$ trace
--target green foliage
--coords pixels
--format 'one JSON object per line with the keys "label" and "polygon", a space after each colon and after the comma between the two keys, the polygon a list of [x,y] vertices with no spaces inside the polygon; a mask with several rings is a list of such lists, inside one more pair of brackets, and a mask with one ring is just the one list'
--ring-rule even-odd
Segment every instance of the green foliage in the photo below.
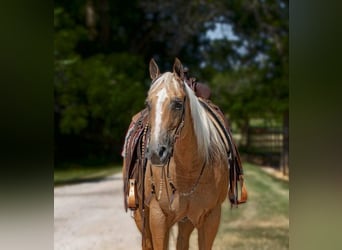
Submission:
{"label": "green foliage", "polygon": [[[142,64],[137,57],[123,54],[116,55],[114,54],[109,56],[97,55],[81,61],[76,62],[62,72],[64,77],[55,81],[56,87],[57,102],[63,114],[61,121],[61,130],[64,134],[72,132],[77,133],[88,127],[91,120],[101,121],[103,123],[102,134],[108,136],[112,134],[112,128],[118,126],[118,124],[127,123],[127,116],[132,114],[138,110],[142,105],[145,91],[142,84],[141,79],[143,79]],[[131,74],[122,73],[121,68],[126,68]]]}
{"label": "green foliage", "polygon": [[226,1],[222,8],[229,11],[219,17],[221,25],[225,25],[233,30],[235,37],[234,39],[221,38],[213,40],[207,48],[207,68],[213,67],[218,73],[211,76],[210,82],[213,87],[214,97],[222,108],[227,112],[232,119],[238,123],[242,123],[252,117],[274,118],[279,119],[288,108],[288,6],[288,1],[282,0],[280,1]]}
{"label": "green foliage", "polygon": [[257,115],[260,111],[260,105],[256,103],[255,97],[256,99],[259,96],[254,93],[258,91],[258,87],[255,82],[258,77],[257,72],[248,70],[241,70],[239,71],[235,71],[225,72],[219,73],[215,75],[211,82],[213,91],[213,98],[223,110],[225,110],[230,119],[236,122],[249,118],[253,114]]}
{"label": "green foliage", "polygon": [[[96,54],[88,58],[84,58],[75,51],[77,44],[84,36],[84,29],[75,25],[63,10],[57,9],[55,12],[55,26],[56,30],[55,37],[55,119],[57,123],[57,130],[60,135],[71,135],[85,138],[88,141],[94,143],[103,143],[102,151],[109,153],[115,148],[117,153],[132,115],[141,109],[143,105],[146,90],[144,82],[145,72],[145,65],[140,57],[129,53]],[[60,28],[61,25],[67,25],[66,29]]]}
{"label": "green foliage", "polygon": [[[104,143],[103,147],[110,146],[114,143],[122,143],[125,131],[129,123],[131,116],[142,107],[145,95],[144,85],[142,80],[144,75],[142,63],[139,57],[134,56],[127,54],[114,54],[106,56],[100,55],[96,55],[87,59],[77,61],[69,66],[65,66],[63,70],[56,74],[63,76],[55,78],[55,92],[56,104],[60,118],[59,129],[62,134],[74,134],[82,136],[99,143]],[[126,73],[121,69],[126,69]]]}
{"label": "green foliage", "polygon": [[248,69],[242,69],[235,71],[225,71],[217,74],[212,78],[211,83],[213,94],[213,99],[227,114],[233,121],[240,123],[251,118],[260,117],[271,119],[279,119],[288,108],[288,84],[287,79],[283,78],[269,81],[263,81],[261,73],[253,68]]}
{"label": "green foliage", "polygon": [[[91,147],[98,147],[98,151],[108,155],[119,154],[124,135],[132,115],[141,109],[147,89],[148,75],[148,62],[152,56],[156,59],[162,71],[171,70],[174,57],[179,57],[185,65],[190,68],[190,75],[208,83],[212,90],[212,98],[238,127],[245,126],[250,118],[256,117],[278,119],[288,108],[288,0],[274,1],[185,1],[77,1],[56,0],[54,9],[55,111],[56,150],[71,151],[65,146],[72,145],[76,148],[87,147],[79,149],[86,155],[99,153]],[[235,38],[228,35],[212,39],[207,36],[208,32],[218,26],[230,27]]]}
{"label": "green foliage", "polygon": [[83,26],[77,25],[69,14],[65,12],[63,8],[54,8],[54,47],[55,67],[62,67],[63,65],[67,65],[75,61],[79,57],[75,51],[78,42],[83,39],[86,39],[87,31]]}

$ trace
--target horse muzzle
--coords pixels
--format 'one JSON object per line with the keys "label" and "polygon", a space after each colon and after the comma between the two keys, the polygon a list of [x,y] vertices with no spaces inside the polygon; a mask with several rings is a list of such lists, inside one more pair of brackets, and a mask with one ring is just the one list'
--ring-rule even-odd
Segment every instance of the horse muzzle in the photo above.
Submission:
{"label": "horse muzzle", "polygon": [[147,157],[149,161],[150,159],[151,164],[157,166],[162,166],[166,164],[171,155],[172,149],[172,148],[166,145],[158,145],[155,147],[147,148]]}

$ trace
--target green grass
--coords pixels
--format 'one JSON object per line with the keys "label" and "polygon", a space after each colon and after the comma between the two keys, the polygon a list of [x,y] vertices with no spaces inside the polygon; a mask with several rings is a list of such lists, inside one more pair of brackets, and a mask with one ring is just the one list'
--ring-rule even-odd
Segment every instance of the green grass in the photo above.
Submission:
{"label": "green grass", "polygon": [[219,231],[215,241],[213,249],[270,249],[274,250],[283,249],[289,249],[289,183],[271,176],[253,164],[244,163],[245,177],[245,181],[248,192],[248,200],[246,204],[239,205],[239,207],[231,209],[227,201],[224,203]]}
{"label": "green grass", "polygon": [[111,175],[117,173],[121,171],[122,167],[121,165],[112,165],[90,166],[84,166],[80,165],[70,164],[71,165],[64,166],[60,168],[55,168],[54,173],[54,185],[60,185],[78,183],[88,181],[95,181]]}

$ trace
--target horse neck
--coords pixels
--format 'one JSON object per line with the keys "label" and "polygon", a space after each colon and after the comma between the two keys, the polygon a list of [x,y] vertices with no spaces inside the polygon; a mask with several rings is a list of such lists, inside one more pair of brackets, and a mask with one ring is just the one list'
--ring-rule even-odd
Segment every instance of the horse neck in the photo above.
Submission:
{"label": "horse neck", "polygon": [[180,133],[180,135],[175,144],[174,151],[173,155],[177,165],[177,168],[184,168],[188,170],[191,169],[195,170],[201,166],[204,161],[204,157],[202,160],[198,153],[197,142],[196,135],[194,130],[193,121],[191,117],[190,110],[188,107],[185,111],[184,121],[184,125]]}

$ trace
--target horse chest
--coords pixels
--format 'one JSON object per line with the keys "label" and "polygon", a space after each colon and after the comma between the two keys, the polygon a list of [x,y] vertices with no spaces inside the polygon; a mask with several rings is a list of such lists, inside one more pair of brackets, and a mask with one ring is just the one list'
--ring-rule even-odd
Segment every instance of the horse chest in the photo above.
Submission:
{"label": "horse chest", "polygon": [[[202,217],[209,211],[214,207],[215,207],[222,202],[222,197],[221,193],[217,190],[216,186],[209,183],[200,183],[196,188],[193,193],[182,193],[181,191],[177,191],[171,200],[167,192],[163,193],[161,197],[158,201],[158,206],[163,210],[164,214],[172,220],[177,221],[182,219],[186,217],[190,218],[194,225],[200,223]],[[154,198],[157,199],[157,197]]]}

